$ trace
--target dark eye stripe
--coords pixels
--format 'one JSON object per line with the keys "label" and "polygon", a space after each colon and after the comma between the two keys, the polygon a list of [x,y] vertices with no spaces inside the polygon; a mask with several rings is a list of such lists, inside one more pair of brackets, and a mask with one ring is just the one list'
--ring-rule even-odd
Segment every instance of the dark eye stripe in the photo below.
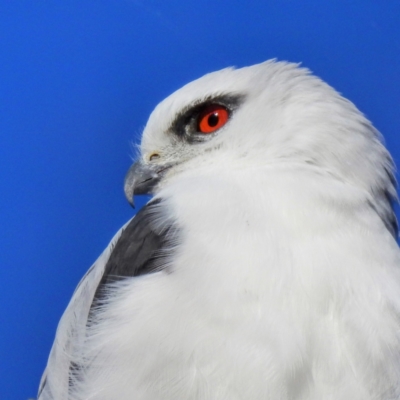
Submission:
{"label": "dark eye stripe", "polygon": [[201,142],[205,140],[201,137],[205,135],[201,133],[198,128],[198,118],[208,107],[219,105],[225,108],[230,115],[243,103],[245,96],[242,94],[229,94],[225,95],[220,95],[204,99],[193,103],[183,109],[177,116],[171,125],[168,131],[181,140],[184,140],[190,143]]}

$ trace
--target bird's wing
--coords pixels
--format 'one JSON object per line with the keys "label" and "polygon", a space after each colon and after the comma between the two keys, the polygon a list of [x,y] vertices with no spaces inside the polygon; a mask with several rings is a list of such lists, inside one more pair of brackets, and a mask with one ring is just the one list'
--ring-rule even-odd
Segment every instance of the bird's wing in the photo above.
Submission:
{"label": "bird's wing", "polygon": [[78,285],[66,310],[61,318],[46,369],[43,374],[39,389],[38,400],[45,400],[55,399],[60,400],[67,399],[72,375],[80,368],[72,361],[80,358],[76,356],[84,344],[89,319],[92,312],[102,298],[107,285],[119,279],[137,276],[153,272],[160,269],[162,250],[167,244],[171,227],[160,227],[156,225],[159,218],[159,201],[153,201],[148,204],[132,219],[119,230],[105,250],[84,276]]}

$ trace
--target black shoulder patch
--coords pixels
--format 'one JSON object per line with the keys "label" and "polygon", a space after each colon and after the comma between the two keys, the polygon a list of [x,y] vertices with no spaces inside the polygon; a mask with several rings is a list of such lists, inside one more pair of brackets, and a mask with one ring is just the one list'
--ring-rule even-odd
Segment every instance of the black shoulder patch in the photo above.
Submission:
{"label": "black shoulder patch", "polygon": [[104,295],[104,290],[107,285],[128,277],[133,277],[155,272],[160,270],[160,261],[165,255],[163,250],[170,246],[172,241],[176,235],[172,225],[161,228],[157,227],[155,223],[160,216],[159,205],[161,201],[157,200],[149,203],[141,209],[126,227],[117,241],[106,265],[103,276],[95,293],[91,308],[95,307]]}
{"label": "black shoulder patch", "polygon": [[[177,236],[177,228],[172,224],[161,227],[156,223],[160,216],[160,199],[149,203],[141,209],[125,228],[117,241],[105,267],[103,276],[95,292],[90,309],[87,322],[88,328],[93,322],[93,314],[98,307],[102,305],[103,300],[107,293],[107,286],[113,283],[128,277],[133,277],[153,273],[161,270],[163,264],[162,260],[165,256],[165,250],[172,246]],[[71,362],[69,370],[69,384],[70,388],[80,380],[81,366],[75,363]]]}

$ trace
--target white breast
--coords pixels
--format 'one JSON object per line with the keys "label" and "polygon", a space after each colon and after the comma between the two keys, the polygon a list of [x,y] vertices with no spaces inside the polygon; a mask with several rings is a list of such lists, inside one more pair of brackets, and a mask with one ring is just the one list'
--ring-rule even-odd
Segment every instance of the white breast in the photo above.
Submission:
{"label": "white breast", "polygon": [[377,214],[370,207],[367,194],[330,177],[288,167],[258,171],[213,172],[188,178],[183,174],[157,195],[165,200],[165,215],[176,220],[181,230],[180,241],[171,253],[168,268],[161,272],[125,280],[116,286],[114,296],[102,313],[82,349],[81,359],[88,368],[72,399],[209,400],[269,399],[314,400],[358,400],[399,398],[400,376],[400,301],[399,250]]}

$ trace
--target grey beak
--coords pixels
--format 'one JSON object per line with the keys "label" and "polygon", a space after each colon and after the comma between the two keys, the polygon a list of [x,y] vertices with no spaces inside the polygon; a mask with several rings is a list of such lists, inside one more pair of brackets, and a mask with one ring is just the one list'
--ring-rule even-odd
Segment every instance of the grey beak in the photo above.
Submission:
{"label": "grey beak", "polygon": [[153,189],[159,181],[161,177],[160,173],[168,169],[159,165],[158,166],[149,164],[145,164],[141,159],[132,165],[128,171],[125,177],[124,184],[124,189],[125,195],[129,203],[134,207],[134,194],[151,194]]}

